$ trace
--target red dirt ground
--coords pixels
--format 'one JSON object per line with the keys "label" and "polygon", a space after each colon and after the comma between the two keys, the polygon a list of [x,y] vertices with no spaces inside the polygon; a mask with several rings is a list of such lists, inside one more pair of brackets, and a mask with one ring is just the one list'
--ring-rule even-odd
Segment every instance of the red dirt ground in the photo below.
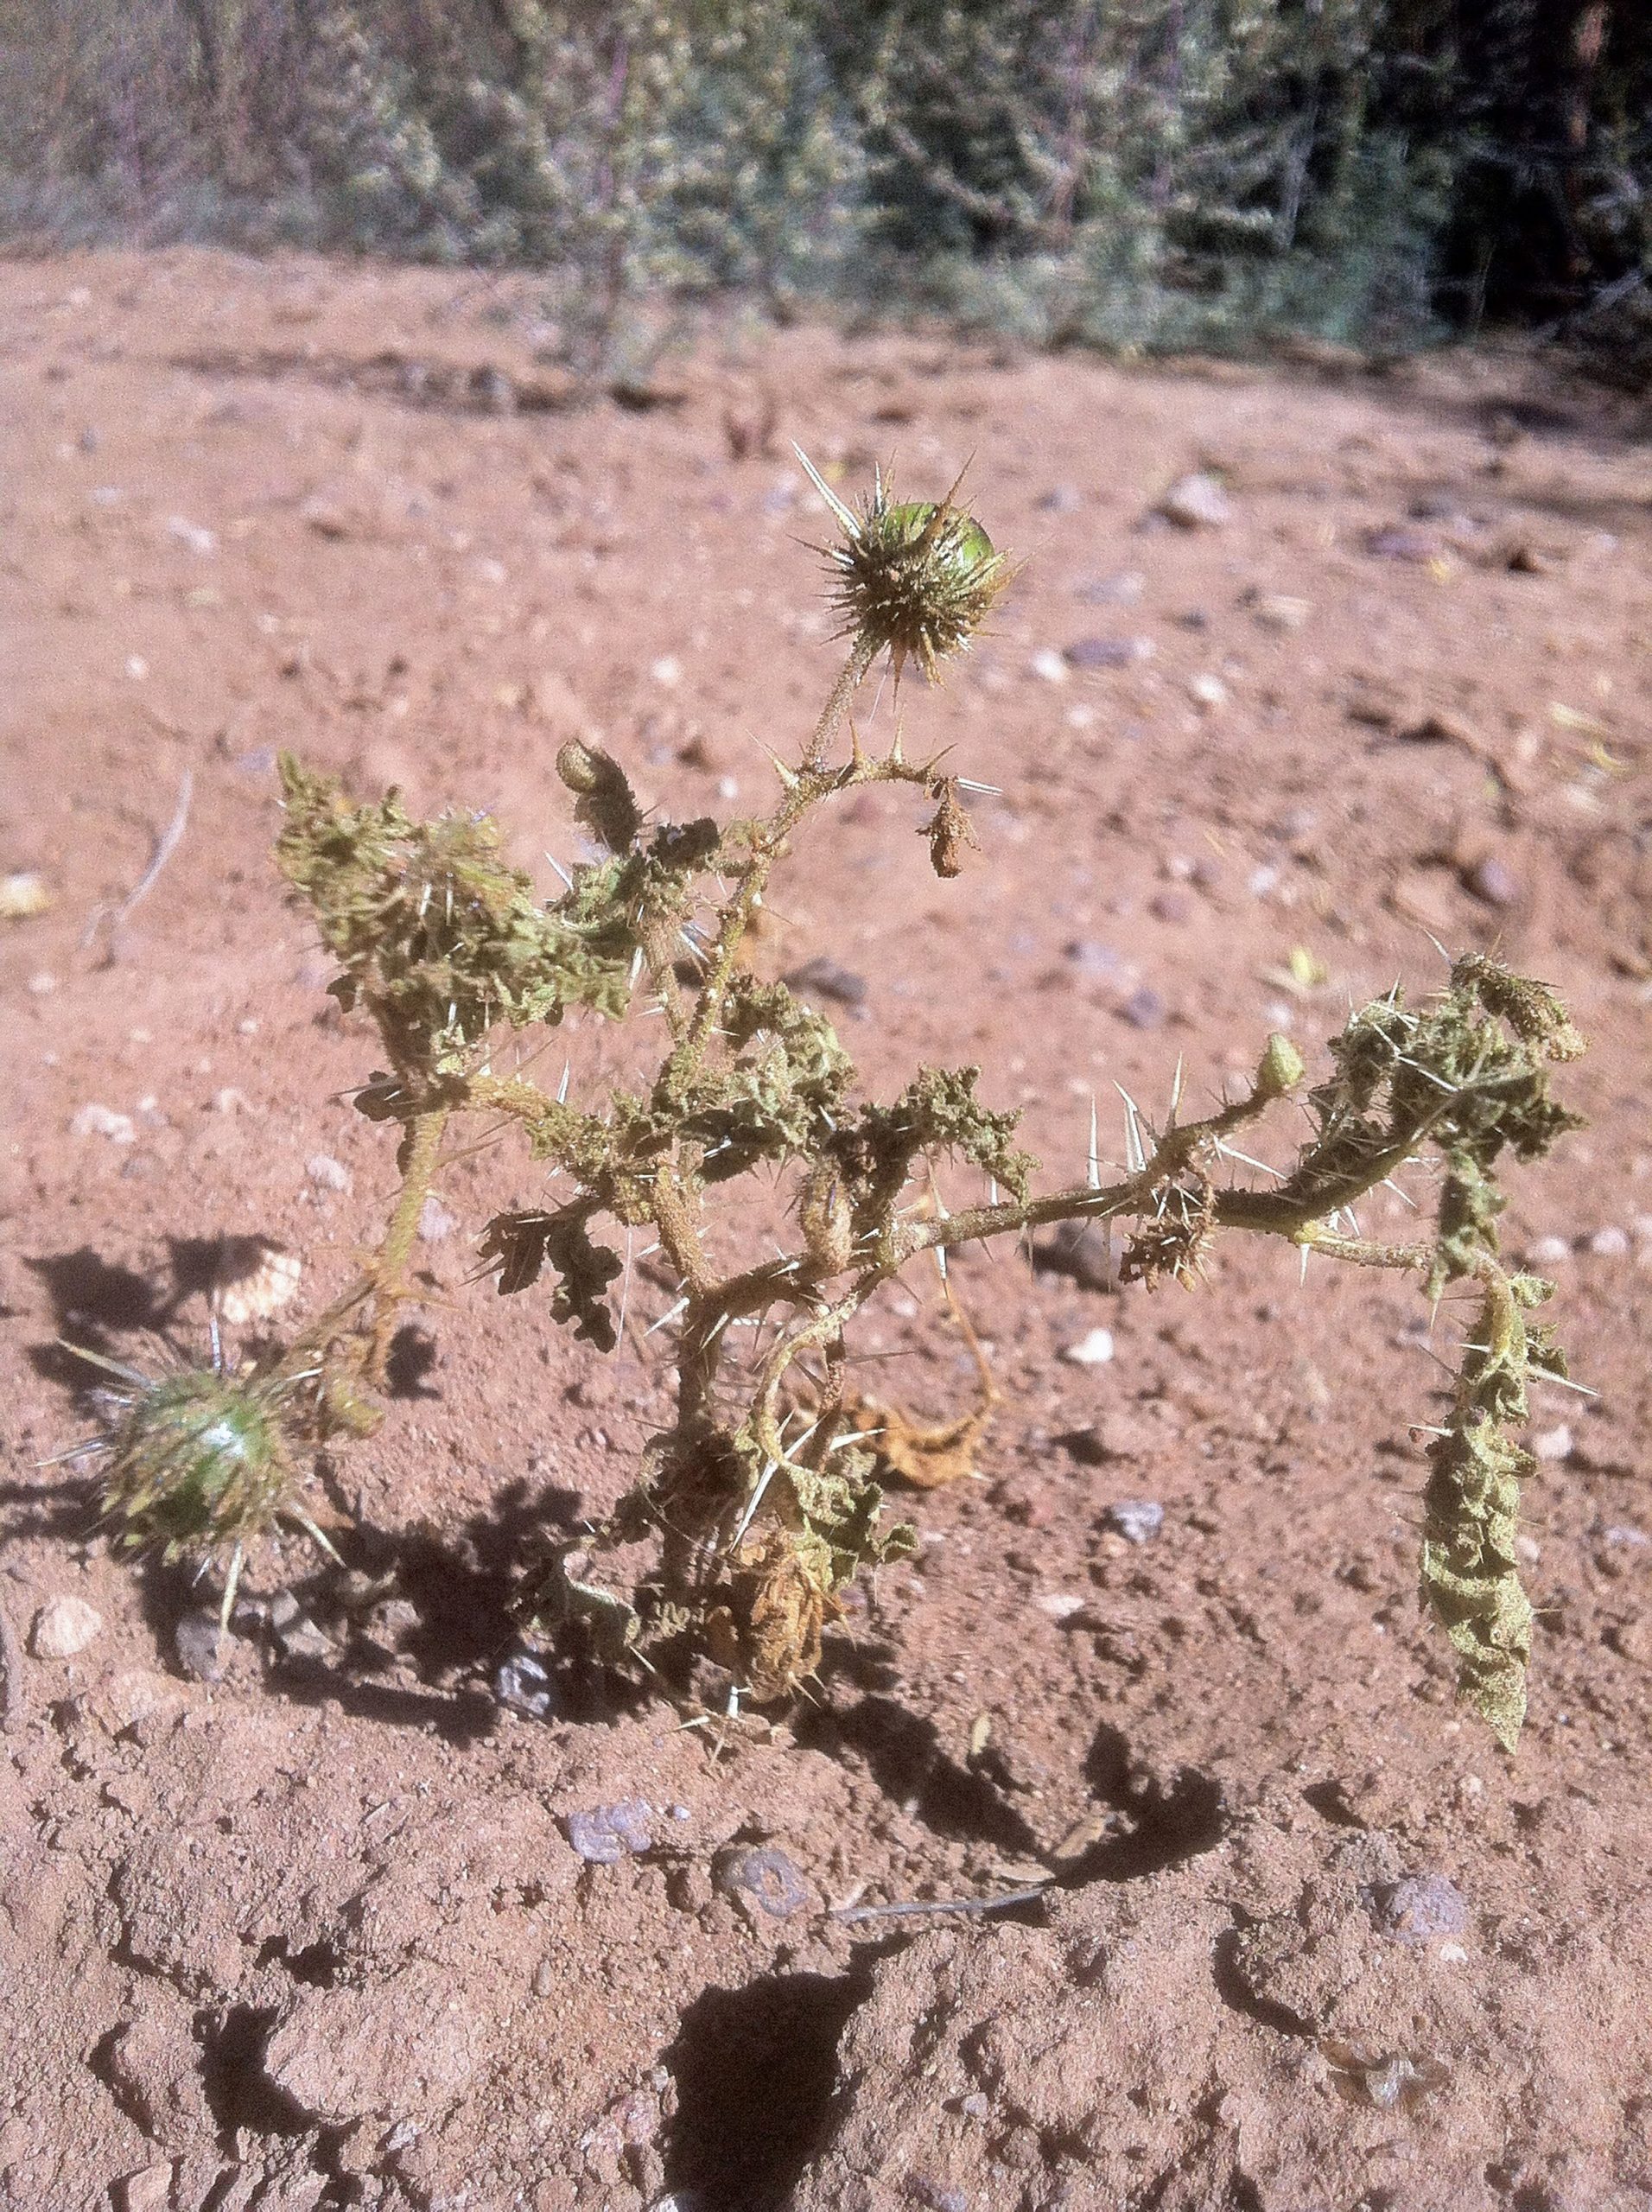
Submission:
{"label": "red dirt ground", "polygon": [[[0,339],[8,453],[1,871],[38,871],[51,904],[0,927],[8,1112],[0,1764],[0,2203],[10,2212],[1611,2212],[1652,2206],[1652,1889],[1647,1873],[1652,1501],[1652,802],[1645,737],[1652,456],[1642,416],[1495,354],[1362,374],[1350,365],[1134,369],[728,321],[661,372],[647,410],[554,406],[525,284],[191,253],[14,263]],[[528,1164],[504,1148],[443,1175],[452,1232],[422,1248],[432,1300],[381,1436],[354,1451],[345,1573],[295,1548],[260,1560],[219,1678],[188,1675],[175,1641],[200,1601],[177,1573],[122,1564],[98,1532],[83,1470],[41,1465],[89,1432],[69,1337],[140,1361],[162,1330],[197,1354],[223,1236],[263,1235],[303,1254],[302,1313],[375,1235],[389,1162],[342,1093],[372,1065],[371,1043],[321,996],[329,970],[283,902],[269,855],[281,746],[421,805],[483,805],[528,867],[577,849],[557,744],[595,730],[667,812],[752,807],[770,776],[754,739],[795,744],[834,668],[812,556],[825,530],[785,442],[858,483],[894,454],[903,486],[937,493],[969,455],[982,518],[1027,558],[991,640],[941,693],[904,702],[913,742],[952,742],[960,772],[1002,787],[978,816],[985,855],[954,884],[924,863],[905,798],[867,796],[810,838],[776,899],[778,969],[828,954],[867,980],[863,1019],[843,1022],[868,1084],[886,1093],[920,1058],[972,1059],[1057,1178],[1082,1173],[1092,1091],[1122,1146],[1115,1083],[1161,1106],[1179,1055],[1191,1096],[1253,1065],[1268,1028],[1314,1045],[1350,996],[1441,975],[1430,937],[1495,946],[1566,995],[1595,1049],[1566,1079],[1591,1126],[1517,1182],[1508,1238],[1541,1249],[1563,1337],[1598,1398],[1545,1393],[1542,1477],[1529,1493],[1528,1578],[1541,1611],[1531,1722],[1512,1764],[1454,1710],[1445,1644],[1414,1603],[1419,1459],[1440,1382],[1409,1287],[1229,1243],[1198,1294],[1092,1289],[1005,1253],[959,1262],[1006,1401],[979,1479],[915,1500],[918,1557],[888,1572],[832,1640],[816,1695],[783,1721],[693,1729],[666,1703],[565,1706],[545,1719],[501,1707],[512,1574],[533,1538],[608,1503],[624,1484],[662,1389],[635,1326],[613,1359],[552,1329],[531,1296],[501,1304],[472,1271],[486,1214],[532,1198]],[[963,1351],[920,1278],[870,1321],[858,1349],[895,1357],[865,1371],[929,1413],[969,1389]],[[1189,532],[1151,519],[1172,480],[1219,470],[1233,507],[1227,524]],[[593,1865],[575,1851],[568,1815],[629,1798],[643,1848]],[[784,1918],[730,1881],[731,1846],[783,1853],[800,1893]],[[33,1637],[54,1599],[87,1601],[102,1628],[67,1658],[39,1656]],[[842,1916],[846,1908],[977,1898],[1049,1883],[1007,1913]],[[596,1096],[628,1050],[587,1025],[557,1038]],[[189,771],[194,798],[179,849],[140,903],[113,912],[141,878]],[[1159,1534],[1134,1547],[1108,1521],[1120,1500],[1162,1503]],[[281,1640],[268,1607],[289,1584],[314,1631]],[[1089,1368],[1059,1354],[1110,1329],[1112,1361]],[[772,395],[771,448],[734,457]],[[639,1273],[633,1321],[668,1302]]]}

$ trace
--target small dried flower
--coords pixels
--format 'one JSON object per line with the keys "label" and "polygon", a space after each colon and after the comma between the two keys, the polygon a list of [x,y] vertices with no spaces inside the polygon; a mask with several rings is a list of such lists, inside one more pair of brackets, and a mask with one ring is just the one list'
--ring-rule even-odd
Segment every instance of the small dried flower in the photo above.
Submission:
{"label": "small dried flower", "polygon": [[930,789],[939,802],[936,814],[920,832],[929,839],[931,864],[937,875],[944,879],[956,878],[962,871],[964,851],[981,849],[970,817],[958,798],[957,779],[945,777]]}

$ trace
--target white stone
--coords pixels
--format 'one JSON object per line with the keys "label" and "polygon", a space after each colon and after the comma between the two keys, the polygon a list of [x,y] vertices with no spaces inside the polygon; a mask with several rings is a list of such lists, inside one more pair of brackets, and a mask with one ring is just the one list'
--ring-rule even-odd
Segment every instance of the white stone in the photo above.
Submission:
{"label": "white stone", "polygon": [[1029,663],[1030,672],[1041,681],[1052,684],[1064,684],[1069,679],[1071,671],[1066,658],[1060,651],[1053,647],[1044,647],[1033,653]]}
{"label": "white stone", "polygon": [[426,1196],[422,1207],[416,1232],[421,1241],[429,1243],[443,1241],[459,1226],[458,1219],[434,1192]]}
{"label": "white stone", "polygon": [[305,1172],[309,1180],[319,1188],[346,1193],[351,1188],[353,1180],[350,1171],[337,1159],[330,1155],[318,1154],[308,1158],[305,1164]]}
{"label": "white stone", "polygon": [[168,536],[199,557],[211,557],[217,550],[218,542],[216,535],[211,529],[194,523],[182,516],[174,515],[167,521],[166,529]]}
{"label": "white stone", "polygon": [[1626,1255],[1630,1247],[1630,1240],[1627,1231],[1620,1226],[1610,1225],[1596,1231],[1587,1239],[1587,1249],[1592,1255],[1605,1257],[1617,1257]]}
{"label": "white stone", "polygon": [[1572,1248],[1568,1241],[1557,1236],[1549,1236],[1536,1239],[1528,1249],[1525,1255],[1528,1264],[1537,1267],[1554,1266],[1572,1257]]}
{"label": "white stone", "polygon": [[116,2201],[122,2212],[166,2212],[170,2202],[175,2162],[167,2158],[130,2175],[116,2185]]}
{"label": "white stone", "polygon": [[1563,1422],[1534,1433],[1531,1438],[1530,1447],[1534,1457],[1541,1462],[1556,1463],[1564,1461],[1571,1456],[1574,1447],[1574,1440],[1570,1427]]}
{"label": "white stone", "polygon": [[1067,1363],[1087,1367],[1099,1366],[1111,1362],[1115,1356],[1115,1345],[1112,1332],[1105,1327],[1097,1326],[1090,1331],[1081,1341],[1064,1348],[1060,1356]]}
{"label": "white stone", "polygon": [[36,1656],[52,1659],[68,1659],[87,1648],[103,1630],[103,1617],[88,1603],[75,1596],[59,1596],[49,1600],[39,1609],[32,1627],[31,1647]]}
{"label": "white stone", "polygon": [[111,1110],[99,1103],[89,1103],[76,1111],[69,1124],[71,1134],[77,1137],[100,1135],[118,1145],[130,1145],[136,1141],[136,1127],[131,1116]]}
{"label": "white stone", "polygon": [[1201,471],[1188,474],[1172,484],[1160,500],[1158,512],[1185,530],[1222,526],[1231,519],[1232,505],[1220,481],[1212,474]]}

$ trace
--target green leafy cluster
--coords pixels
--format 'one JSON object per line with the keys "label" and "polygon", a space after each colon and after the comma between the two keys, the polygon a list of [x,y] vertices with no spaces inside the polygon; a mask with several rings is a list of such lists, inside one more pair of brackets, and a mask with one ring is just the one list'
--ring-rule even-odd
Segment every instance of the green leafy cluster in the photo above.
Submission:
{"label": "green leafy cluster", "polygon": [[852,1193],[856,1235],[876,1236],[920,1158],[953,1154],[971,1162],[1014,1198],[1025,1198],[1039,1162],[1013,1143],[1020,1117],[1017,1110],[989,1110],[975,1095],[981,1071],[976,1066],[950,1069],[925,1066],[895,1100],[886,1104],[865,1103],[855,1120],[831,1136],[824,1150],[844,1173]]}
{"label": "green leafy cluster", "polygon": [[1551,1063],[1575,1057],[1581,1046],[1554,992],[1513,974],[1484,955],[1458,962],[1448,989],[1414,1008],[1397,990],[1357,1012],[1329,1046],[1335,1072],[1307,1095],[1318,1131],[1275,1195],[1280,1203],[1328,1217],[1401,1164],[1431,1147],[1443,1160],[1437,1244],[1430,1274],[1431,1294],[1476,1272],[1498,1249],[1495,1222],[1505,1202],[1495,1173],[1505,1149],[1523,1161],[1543,1156],[1579,1119],[1553,1096]]}
{"label": "green leafy cluster", "polygon": [[376,803],[352,805],[334,780],[283,756],[280,767],[286,818],[276,847],[277,867],[315,914],[324,943],[345,970],[331,988],[346,1011],[359,1003],[373,1016],[397,1070],[454,1077],[467,1071],[487,1033],[499,1023],[559,1022],[569,1006],[585,1003],[617,1014],[625,1005],[632,946],[614,944],[610,915],[549,910],[537,904],[527,876],[501,861],[497,827],[485,816],[446,815],[425,823],[410,816],[393,791]]}
{"label": "green leafy cluster", "polygon": [[679,1089],[668,1071],[655,1090],[653,1104],[701,1154],[700,1174],[707,1184],[726,1181],[765,1160],[781,1164],[819,1152],[829,1144],[856,1073],[829,1020],[799,1002],[784,983],[765,983],[746,970],[732,979],[723,1006],[721,1024],[730,1057],[702,1070]]}

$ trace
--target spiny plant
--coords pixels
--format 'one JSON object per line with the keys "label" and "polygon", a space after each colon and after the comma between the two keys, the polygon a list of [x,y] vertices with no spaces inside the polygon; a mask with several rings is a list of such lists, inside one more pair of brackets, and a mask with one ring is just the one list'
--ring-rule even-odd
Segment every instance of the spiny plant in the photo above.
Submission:
{"label": "spiny plant", "polygon": [[[577,1630],[607,1662],[680,1684],[705,1659],[754,1701],[785,1699],[811,1674],[852,1578],[912,1546],[912,1530],[883,1517],[883,1480],[939,1481],[968,1464],[992,1402],[931,1433],[849,1390],[846,1341],[867,1303],[924,1256],[1063,1222],[1121,1226],[1125,1280],[1197,1283],[1217,1240],[1240,1230],[1282,1239],[1300,1251],[1416,1276],[1430,1302],[1463,1284],[1478,1303],[1450,1413],[1431,1441],[1420,1572],[1422,1596],[1458,1652],[1462,1693],[1511,1750],[1522,1724],[1531,1621],[1515,1550],[1528,1380],[1564,1377],[1564,1359],[1533,1316],[1551,1287],[1500,1258],[1501,1162],[1540,1158],[1577,1119],[1551,1095],[1551,1069],[1583,1049],[1556,995],[1481,954],[1458,959],[1444,989],[1413,1005],[1397,989],[1351,1014],[1317,1084],[1289,1039],[1270,1036],[1242,1096],[1184,1118],[1178,1091],[1160,1127],[1128,1100],[1125,1179],[1104,1185],[1094,1149],[1083,1182],[1043,1192],[1010,1113],[982,1101],[975,1067],[923,1066],[893,1099],[867,1098],[829,1020],[748,963],[770,880],[806,821],[855,791],[897,784],[927,795],[931,865],[950,878],[975,843],[965,779],[893,742],[870,753],[848,716],[853,699],[882,655],[932,681],[980,630],[1010,581],[1010,565],[957,499],[899,502],[880,476],[857,512],[815,476],[839,531],[826,554],[848,658],[795,759],[772,758],[780,791],[769,813],[726,823],[652,821],[614,758],[575,740],[556,759],[593,851],[549,905],[503,857],[486,817],[413,817],[395,793],[365,803],[288,757],[277,865],[340,967],[333,995],[376,1027],[383,1060],[354,1095],[359,1111],[395,1132],[400,1185],[381,1244],[340,1300],[245,1377],[142,1383],[108,1436],[107,1504],[131,1536],[237,1563],[246,1543],[295,1502],[305,1455],[373,1427],[423,1200],[461,1116],[515,1129],[557,1192],[543,1207],[497,1213],[480,1231],[480,1255],[503,1295],[546,1294],[550,1319],[604,1352],[620,1340],[614,1287],[639,1235],[670,1272],[674,1411],[615,1510],[579,1542],[555,1546],[524,1607],[546,1630]],[[583,1103],[497,1061],[500,1033],[556,1027],[571,1008],[664,1020],[652,1077]],[[1430,1233],[1395,1245],[1362,1234],[1354,1209],[1412,1162],[1439,1167]],[[1309,1133],[1271,1187],[1244,1180],[1236,1134],[1287,1104]],[[793,1202],[793,1246],[732,1268],[717,1260],[729,1224],[763,1218],[777,1172]],[[986,1179],[981,1202],[948,1213],[935,1197],[932,1164],[951,1155]]]}

